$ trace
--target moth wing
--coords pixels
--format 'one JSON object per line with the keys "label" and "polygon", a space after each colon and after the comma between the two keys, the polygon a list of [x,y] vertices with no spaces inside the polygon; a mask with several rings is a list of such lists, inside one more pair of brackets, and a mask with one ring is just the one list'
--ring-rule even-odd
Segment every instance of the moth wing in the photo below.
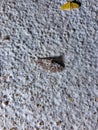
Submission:
{"label": "moth wing", "polygon": [[71,9],[74,9],[79,8],[79,4],[74,2],[71,2]]}
{"label": "moth wing", "polygon": [[72,8],[70,6],[71,2],[68,2],[66,3],[61,6],[61,10],[70,10]]}

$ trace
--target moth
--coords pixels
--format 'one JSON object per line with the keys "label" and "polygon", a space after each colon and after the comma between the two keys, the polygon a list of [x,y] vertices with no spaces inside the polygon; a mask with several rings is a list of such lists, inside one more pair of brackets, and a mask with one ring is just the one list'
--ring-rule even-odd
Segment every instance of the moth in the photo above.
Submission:
{"label": "moth", "polygon": [[70,10],[78,8],[81,6],[81,3],[75,0],[73,1],[69,1],[64,4],[61,6],[61,10]]}
{"label": "moth", "polygon": [[63,57],[61,56],[57,56],[55,57],[46,57],[40,58],[39,56],[38,61],[38,63],[43,69],[48,70],[52,72],[60,72],[64,70],[65,66],[63,59]]}

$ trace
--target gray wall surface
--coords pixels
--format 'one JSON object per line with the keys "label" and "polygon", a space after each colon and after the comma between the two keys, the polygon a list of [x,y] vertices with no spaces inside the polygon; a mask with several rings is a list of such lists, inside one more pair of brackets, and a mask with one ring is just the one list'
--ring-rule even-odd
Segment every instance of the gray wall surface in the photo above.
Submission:
{"label": "gray wall surface", "polygon": [[[77,9],[69,11],[61,11],[60,6],[66,2],[62,0],[1,0],[0,7],[0,130],[98,130],[98,0],[81,0],[81,7]],[[64,70],[60,72],[53,72],[49,70],[43,68],[38,62],[38,57],[44,57],[59,56],[63,54],[65,67]]]}

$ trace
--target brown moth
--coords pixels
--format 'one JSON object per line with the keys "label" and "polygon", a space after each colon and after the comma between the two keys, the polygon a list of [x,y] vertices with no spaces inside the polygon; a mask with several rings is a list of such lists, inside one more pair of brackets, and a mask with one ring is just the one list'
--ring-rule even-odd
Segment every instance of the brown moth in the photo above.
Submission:
{"label": "brown moth", "polygon": [[48,57],[42,58],[38,58],[38,64],[44,69],[48,70],[52,72],[59,72],[63,71],[65,66],[63,60],[62,56],[57,56],[55,57]]}

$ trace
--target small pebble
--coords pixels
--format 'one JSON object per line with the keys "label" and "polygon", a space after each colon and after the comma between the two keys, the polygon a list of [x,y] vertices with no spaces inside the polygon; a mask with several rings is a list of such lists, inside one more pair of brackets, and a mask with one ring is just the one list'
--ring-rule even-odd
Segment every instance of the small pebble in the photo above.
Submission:
{"label": "small pebble", "polygon": [[71,97],[69,97],[69,101],[73,103],[74,101],[75,100]]}
{"label": "small pebble", "polygon": [[63,122],[60,120],[55,123],[58,125],[59,125]]}
{"label": "small pebble", "polygon": [[7,101],[3,101],[2,104],[4,107],[8,105],[9,102]]}
{"label": "small pebble", "polygon": [[41,121],[40,124],[41,126],[44,125],[44,121]]}

